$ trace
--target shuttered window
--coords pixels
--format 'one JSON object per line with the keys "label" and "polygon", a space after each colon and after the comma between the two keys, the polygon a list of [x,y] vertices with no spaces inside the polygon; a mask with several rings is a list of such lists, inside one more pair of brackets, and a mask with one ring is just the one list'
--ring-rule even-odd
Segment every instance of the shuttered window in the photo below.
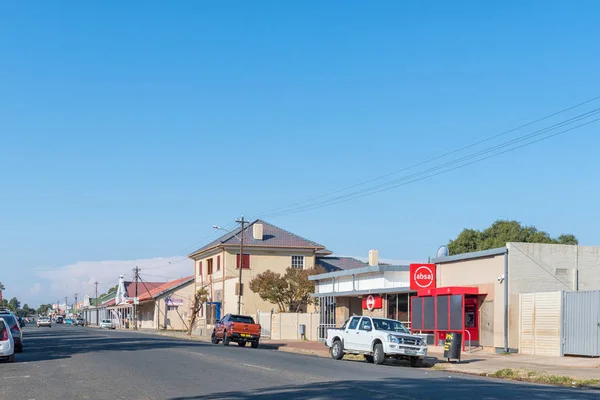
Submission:
{"label": "shuttered window", "polygon": [[221,258],[219,254],[217,257],[216,265],[217,263],[216,268],[217,269],[215,270],[220,271],[221,266],[220,265]]}
{"label": "shuttered window", "polygon": [[[250,255],[248,254],[243,254],[243,256],[242,265],[243,269],[249,269],[250,267]],[[236,269],[239,269],[240,259],[240,255],[238,254],[240,253],[236,254]]]}

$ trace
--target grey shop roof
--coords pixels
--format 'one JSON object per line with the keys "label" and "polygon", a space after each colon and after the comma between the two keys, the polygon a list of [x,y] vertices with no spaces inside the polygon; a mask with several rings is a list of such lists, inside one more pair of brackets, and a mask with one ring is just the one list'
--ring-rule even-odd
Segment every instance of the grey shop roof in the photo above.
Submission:
{"label": "grey shop roof", "polygon": [[331,272],[323,274],[315,275],[309,277],[309,280],[319,280],[347,276],[370,273],[385,272],[409,271],[409,265],[378,265],[376,266],[368,266],[360,268]]}

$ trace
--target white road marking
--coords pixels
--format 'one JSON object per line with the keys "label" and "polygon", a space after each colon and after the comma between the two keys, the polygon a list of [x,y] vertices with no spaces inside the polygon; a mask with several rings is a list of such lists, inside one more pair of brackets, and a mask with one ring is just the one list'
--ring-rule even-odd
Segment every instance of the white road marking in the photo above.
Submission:
{"label": "white road marking", "polygon": [[23,376],[13,376],[1,377],[4,379],[11,379],[30,378],[30,375],[25,375]]}
{"label": "white road marking", "polygon": [[266,370],[273,371],[273,369],[261,366],[250,364],[241,364],[244,366],[248,367],[261,369]]}

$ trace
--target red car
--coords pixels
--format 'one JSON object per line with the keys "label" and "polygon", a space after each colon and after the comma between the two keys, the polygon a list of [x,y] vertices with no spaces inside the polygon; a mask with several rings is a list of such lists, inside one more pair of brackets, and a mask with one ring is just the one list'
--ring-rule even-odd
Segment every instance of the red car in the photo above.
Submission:
{"label": "red car", "polygon": [[226,347],[231,342],[237,342],[239,347],[244,347],[249,341],[252,348],[258,348],[261,334],[261,326],[255,323],[252,317],[232,314],[228,314],[216,324],[211,337],[211,342],[214,344],[218,344],[221,340]]}

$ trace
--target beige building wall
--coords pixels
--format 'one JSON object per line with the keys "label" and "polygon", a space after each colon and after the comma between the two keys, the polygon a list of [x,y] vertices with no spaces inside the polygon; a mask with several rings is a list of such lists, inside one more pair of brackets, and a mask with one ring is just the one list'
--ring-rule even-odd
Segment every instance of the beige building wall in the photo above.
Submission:
{"label": "beige building wall", "polygon": [[[212,251],[195,261],[196,287],[206,286],[213,301],[221,301],[223,306],[222,316],[231,313],[237,313],[238,305],[238,297],[236,293],[236,288],[239,281],[239,271],[236,267],[237,254],[239,253],[239,247],[229,246],[226,248]],[[268,270],[283,274],[287,268],[291,267],[292,255],[304,255],[304,269],[310,269],[314,267],[315,259],[314,250],[308,249],[244,248],[244,254],[250,254],[250,268],[242,270],[242,282],[244,287],[242,299],[242,314],[255,314],[260,311],[264,312],[279,311],[278,306],[261,299],[259,295],[250,290],[249,283],[254,277]],[[208,275],[208,259],[213,259],[213,275]],[[221,257],[220,271],[216,269],[217,256]],[[200,261],[202,261],[202,271],[200,271]]]}
{"label": "beige building wall", "polygon": [[276,340],[301,340],[300,331],[300,325],[305,325],[306,329],[306,334],[305,339],[314,341],[318,340],[318,330],[320,313],[278,313],[272,315],[271,330],[271,339]]}
{"label": "beige building wall", "polygon": [[[437,287],[459,286],[471,286],[478,287],[480,294],[487,294],[479,297],[484,300],[479,309],[480,344],[484,346],[504,347],[503,318],[504,299],[503,284],[498,283],[498,279],[504,272],[504,254],[492,256],[437,264],[436,273],[436,281]],[[516,302],[517,316],[518,314],[518,297]]]}
{"label": "beige building wall", "polygon": [[[191,282],[165,294],[156,299],[156,309],[155,313],[157,324],[156,322],[157,329],[180,330],[186,330],[192,305],[195,288],[193,282]],[[183,304],[177,307],[177,310],[168,310],[165,300],[169,297],[175,299],[179,299],[183,300]]]}

